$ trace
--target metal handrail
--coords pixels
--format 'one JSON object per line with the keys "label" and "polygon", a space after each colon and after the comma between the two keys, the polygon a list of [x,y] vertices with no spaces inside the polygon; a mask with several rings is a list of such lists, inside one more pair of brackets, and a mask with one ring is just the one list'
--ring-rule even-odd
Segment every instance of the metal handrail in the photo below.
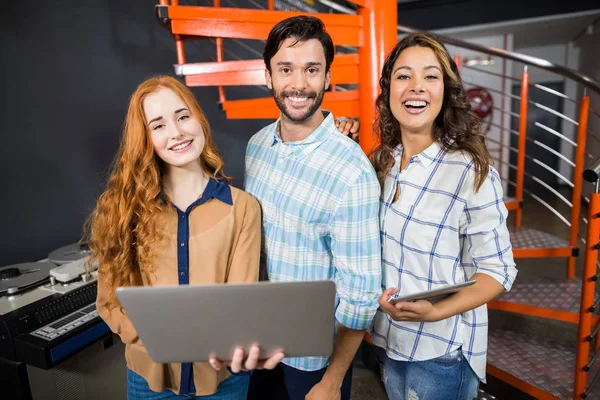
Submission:
{"label": "metal handrail", "polygon": [[462,68],[467,69],[489,75],[498,77],[504,79],[508,79],[517,82],[521,82],[521,79],[510,76],[497,73],[490,71],[477,68],[467,65],[462,65]]}
{"label": "metal handrail", "polygon": [[[523,189],[525,193],[526,193],[537,201],[558,217],[562,221],[568,226],[570,227],[571,223],[557,210],[550,205],[539,197],[533,193],[526,189]],[[517,167],[512,164],[503,161],[493,157],[494,160],[503,165],[506,165],[510,168],[517,170]],[[573,205],[561,195],[558,195],[563,201],[567,202],[569,207]],[[505,178],[501,178],[501,180],[510,183],[514,186],[516,186],[516,183],[512,182]],[[540,183],[540,181],[536,178],[531,175],[526,173],[527,177],[534,177],[532,178]],[[542,183],[542,185],[549,189],[548,186]],[[552,188],[551,191],[555,192]]]}
{"label": "metal handrail", "polygon": [[333,10],[335,10],[342,13],[350,15],[355,15],[356,11],[350,8],[345,7],[330,0],[316,0],[320,3],[331,8]]}
{"label": "metal handrail", "polygon": [[560,133],[553,129],[539,122],[535,121],[531,121],[529,122],[540,128],[553,135],[554,135],[573,146],[577,147],[577,143]]}
{"label": "metal handrail", "polygon": [[576,126],[580,125],[579,124],[578,122],[557,111],[556,111],[551,108],[531,100],[528,100],[529,104],[531,104],[535,106],[540,109],[559,117],[560,118]]}
{"label": "metal handrail", "polygon": [[490,125],[491,125],[498,128],[502,131],[508,132],[518,136],[519,134],[519,132],[514,130],[514,129],[507,127],[505,127],[493,122],[494,121],[490,121]]}
{"label": "metal handrail", "polygon": [[463,83],[469,85],[477,87],[485,88],[486,90],[505,96],[509,97],[516,100],[520,100],[520,96],[512,94],[507,92],[503,92],[500,90],[494,89],[474,82],[467,80],[466,81],[463,77]]}
{"label": "metal handrail", "polygon": [[546,91],[546,92],[570,101],[571,102],[579,105],[579,101],[571,98],[565,94],[537,83],[533,83],[532,86],[540,90]]}
{"label": "metal handrail", "polygon": [[[574,184],[570,181],[564,176],[557,171],[552,168],[534,157],[533,157],[525,153],[525,157],[554,175],[560,179],[572,188],[574,187]],[[502,143],[496,140],[486,136],[486,140],[511,151],[518,154],[519,149]]]}
{"label": "metal handrail", "polygon": [[556,216],[569,227],[571,227],[572,223],[567,220],[560,212],[555,209],[545,201],[530,191],[524,188],[523,191],[542,205]]}
{"label": "metal handrail", "polygon": [[[573,167],[575,167],[575,163],[574,163],[566,157],[543,143],[529,137],[526,137],[526,140],[535,144],[551,153],[555,156],[561,159],[568,164]],[[491,125],[499,128],[514,135],[518,136],[519,133],[510,128],[502,127],[495,123],[490,122]]]}
{"label": "metal handrail", "polygon": [[[550,88],[538,83],[530,83],[529,85],[530,87],[545,91],[558,97],[562,98],[571,102],[575,104],[579,104],[579,101],[571,98],[565,94]],[[463,68],[497,77],[504,79],[508,79],[514,81],[520,82],[521,79],[510,76],[497,73],[490,71],[472,67],[467,65],[462,65]],[[498,93],[510,96],[519,99],[519,96],[507,93],[498,92]],[[468,81],[463,78],[463,82],[468,84],[477,85],[477,84]],[[491,89],[486,87],[486,89],[491,90]]]}
{"label": "metal handrail", "polygon": [[[477,44],[443,35],[436,35],[444,43],[480,52],[486,54],[493,55],[532,66],[562,75],[584,85],[600,95],[600,82],[593,78],[570,68],[554,64],[547,60],[506,50]],[[415,29],[402,25],[397,25],[398,32],[407,33],[420,32],[420,30]]]}
{"label": "metal handrail", "polygon": [[[595,79],[570,68],[554,64],[547,60],[506,50],[477,44],[443,35],[436,34],[441,41],[445,43],[491,55],[495,55],[503,58],[533,66],[565,76],[588,87],[595,92],[600,94],[600,82]],[[404,25],[397,25],[397,31],[401,33],[408,33],[421,32],[421,30],[408,27]],[[357,14],[354,10],[337,5],[336,10],[346,14]],[[326,0],[318,0],[323,4],[333,2]]]}

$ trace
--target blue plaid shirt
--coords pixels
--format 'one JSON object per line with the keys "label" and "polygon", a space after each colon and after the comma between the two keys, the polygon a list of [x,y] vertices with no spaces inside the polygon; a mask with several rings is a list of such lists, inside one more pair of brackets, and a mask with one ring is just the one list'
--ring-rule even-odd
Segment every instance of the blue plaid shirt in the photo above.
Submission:
{"label": "blue plaid shirt", "polygon": [[[337,291],[335,313],[337,321],[348,328],[362,330],[370,326],[378,305],[377,301],[381,291],[381,251],[378,220],[380,189],[375,173],[368,159],[357,144],[337,131],[332,114],[327,112],[326,118],[310,135],[300,142],[282,142],[278,132],[278,121],[264,128],[252,137],[246,150],[246,175],[245,190],[257,198],[262,206],[267,270],[270,281],[296,281],[335,280]],[[297,369],[309,371],[322,369],[328,365],[329,357],[307,357],[303,358],[285,358],[284,363]]]}
{"label": "blue plaid shirt", "polygon": [[[497,280],[508,292],[517,274],[512,254],[512,248],[506,223],[507,210],[503,202],[503,191],[497,171],[491,167],[487,177],[478,191],[474,191],[474,172],[472,159],[461,152],[443,151],[436,142],[419,154],[412,157],[404,171],[399,171],[402,147],[395,148],[395,163],[384,183],[380,213],[384,288],[399,287],[399,295],[411,294],[469,280],[475,273],[486,274]],[[419,361],[433,359],[462,347],[462,351],[476,374],[483,380],[485,376],[488,320],[487,307],[483,306],[437,322],[395,322],[385,313],[378,310],[371,333],[375,344],[385,349],[389,358],[402,361]],[[399,198],[393,203],[397,185],[400,191]]]}

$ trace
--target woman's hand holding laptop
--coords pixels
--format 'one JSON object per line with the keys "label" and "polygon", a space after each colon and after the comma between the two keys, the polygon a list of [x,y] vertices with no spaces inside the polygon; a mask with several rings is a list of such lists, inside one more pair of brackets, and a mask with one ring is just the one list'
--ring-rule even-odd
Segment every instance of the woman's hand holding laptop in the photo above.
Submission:
{"label": "woman's hand holding laptop", "polygon": [[254,344],[250,349],[247,357],[246,358],[244,348],[238,347],[235,350],[231,361],[222,361],[213,356],[210,357],[209,362],[214,369],[219,370],[223,367],[229,367],[233,373],[238,373],[242,371],[247,371],[257,369],[266,369],[270,370],[275,368],[284,358],[284,354],[280,351],[267,359],[259,360],[260,349],[258,345]]}

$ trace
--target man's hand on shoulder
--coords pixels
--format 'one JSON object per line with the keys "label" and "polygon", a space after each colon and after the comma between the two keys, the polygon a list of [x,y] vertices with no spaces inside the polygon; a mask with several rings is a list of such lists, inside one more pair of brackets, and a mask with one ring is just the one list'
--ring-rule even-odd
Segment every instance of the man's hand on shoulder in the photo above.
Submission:
{"label": "man's hand on shoulder", "polygon": [[344,118],[340,118],[335,120],[335,124],[338,130],[343,134],[351,138],[356,141],[358,141],[358,136],[360,125],[358,120]]}

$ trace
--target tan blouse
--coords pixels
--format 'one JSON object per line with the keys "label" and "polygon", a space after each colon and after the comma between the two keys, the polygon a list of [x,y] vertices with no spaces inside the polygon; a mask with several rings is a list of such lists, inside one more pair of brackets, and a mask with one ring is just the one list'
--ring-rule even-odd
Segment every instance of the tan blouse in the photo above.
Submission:
{"label": "tan blouse", "polygon": [[[258,280],[261,236],[261,215],[259,203],[250,195],[225,183],[211,179],[202,197],[185,212],[172,207],[168,210],[162,224],[166,247],[156,255],[154,264],[155,272],[150,276],[143,277],[143,285],[179,285],[186,268],[178,258],[178,249],[187,245],[189,257],[189,285],[198,284],[239,282],[253,282]],[[100,268],[98,278],[98,293],[96,304],[99,314],[112,330],[121,337],[126,346],[125,355],[128,368],[140,375],[147,381],[152,391],[160,392],[169,389],[180,395],[182,364],[159,364],[152,361],[128,317],[116,307],[110,311],[104,306],[111,290],[106,286],[110,272]],[[197,396],[214,395],[220,382],[229,377],[230,373],[226,368],[216,371],[207,363],[193,363],[193,378]],[[181,232],[182,220],[188,218],[189,238],[185,244],[186,235]],[[208,200],[202,201],[211,193],[215,195]]]}

